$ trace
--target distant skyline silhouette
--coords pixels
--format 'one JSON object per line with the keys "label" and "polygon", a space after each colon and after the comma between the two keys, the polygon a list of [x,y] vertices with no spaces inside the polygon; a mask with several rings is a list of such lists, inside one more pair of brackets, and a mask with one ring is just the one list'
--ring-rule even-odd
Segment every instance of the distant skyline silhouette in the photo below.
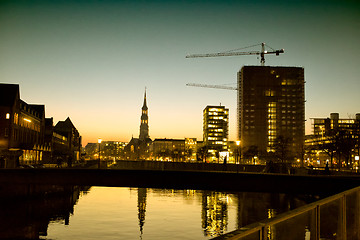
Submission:
{"label": "distant skyline silhouette", "polygon": [[311,133],[310,118],[328,116],[332,112],[338,112],[343,119],[360,112],[358,99],[360,68],[358,67],[360,51],[358,40],[360,36],[360,4],[356,1],[219,1],[106,1],[86,3],[82,1],[0,1],[0,83],[20,83],[21,99],[27,102],[45,104],[47,117],[52,117],[57,121],[70,117],[83,137],[83,146],[88,142],[97,142],[97,139],[126,141],[139,134],[140,110],[143,103],[144,86],[147,86],[147,104],[149,108],[150,138],[174,138],[195,137],[202,140],[202,110],[208,105],[222,105],[229,108],[229,140],[236,140],[236,91],[186,87],[185,83],[223,84],[236,83],[237,72],[244,65],[261,65],[255,56],[228,57],[205,59],[184,59],[188,53],[210,53],[230,50],[264,42],[276,49],[285,48],[285,53],[278,57],[267,55],[266,66],[301,66],[305,68],[306,133]]}

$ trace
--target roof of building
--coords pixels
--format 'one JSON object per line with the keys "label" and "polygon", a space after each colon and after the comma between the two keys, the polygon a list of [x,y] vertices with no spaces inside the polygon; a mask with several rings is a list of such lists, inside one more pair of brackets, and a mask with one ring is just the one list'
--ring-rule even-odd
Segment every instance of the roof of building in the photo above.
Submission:
{"label": "roof of building", "polygon": [[66,132],[70,132],[72,129],[76,129],[69,117],[64,121],[59,121],[55,126],[55,130],[57,131]]}
{"label": "roof of building", "polygon": [[19,85],[17,84],[5,84],[1,83],[0,86],[0,106],[10,106],[14,105],[17,95],[19,98],[20,93],[19,92]]}
{"label": "roof of building", "polygon": [[31,108],[37,112],[39,113],[39,117],[41,117],[41,119],[44,115],[45,117],[45,105],[29,104],[28,104],[30,107]]}
{"label": "roof of building", "polygon": [[148,109],[146,101],[146,90],[145,88],[144,99],[142,110],[147,110]]}
{"label": "roof of building", "polygon": [[184,139],[170,139],[164,138],[162,139],[158,138],[153,141],[156,142],[154,141],[159,142],[161,141],[164,142],[182,142],[180,141],[184,142],[186,140]]}

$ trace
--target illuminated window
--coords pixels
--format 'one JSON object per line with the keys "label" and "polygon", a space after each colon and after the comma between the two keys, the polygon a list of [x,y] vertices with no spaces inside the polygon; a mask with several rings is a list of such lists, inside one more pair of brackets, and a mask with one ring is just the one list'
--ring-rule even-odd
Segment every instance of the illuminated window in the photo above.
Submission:
{"label": "illuminated window", "polygon": [[269,102],[268,105],[268,146],[267,150],[272,152],[274,143],[276,136],[276,114],[276,102]]}
{"label": "illuminated window", "polygon": [[265,92],[265,96],[275,96],[275,91],[271,90],[266,90]]}
{"label": "illuminated window", "polygon": [[6,113],[6,119],[10,119],[10,113]]}
{"label": "illuminated window", "polygon": [[15,113],[14,116],[14,122],[15,124],[19,124],[19,120],[18,113]]}

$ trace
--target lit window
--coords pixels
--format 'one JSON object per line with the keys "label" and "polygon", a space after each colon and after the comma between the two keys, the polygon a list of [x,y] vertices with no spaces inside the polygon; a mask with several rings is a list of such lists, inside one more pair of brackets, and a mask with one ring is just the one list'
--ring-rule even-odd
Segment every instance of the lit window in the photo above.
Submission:
{"label": "lit window", "polygon": [[10,113],[6,113],[6,119],[10,119]]}

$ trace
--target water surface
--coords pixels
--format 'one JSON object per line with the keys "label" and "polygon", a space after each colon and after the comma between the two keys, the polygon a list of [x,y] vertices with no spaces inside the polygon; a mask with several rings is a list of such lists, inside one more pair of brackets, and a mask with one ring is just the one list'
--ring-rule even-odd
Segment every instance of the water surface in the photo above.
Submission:
{"label": "water surface", "polygon": [[43,239],[63,240],[72,239],[82,240],[93,239],[142,239],[146,240],[165,239],[208,239],[260,220],[273,216],[315,200],[306,196],[296,196],[274,193],[222,192],[199,190],[180,190],[110,187],[86,187],[56,188],[52,187],[48,189],[37,189],[30,191],[45,193],[40,196],[23,198],[2,203],[8,207],[2,209],[0,216],[0,238]]}
{"label": "water surface", "polygon": [[305,203],[303,200],[282,194],[258,193],[227,193],[208,191],[184,190],[141,189],[119,188],[92,187],[89,193],[82,196],[74,209],[74,213],[70,216],[69,224],[65,226],[64,221],[52,221],[49,225],[46,239],[207,239],[236,229],[241,226],[272,216]]}

